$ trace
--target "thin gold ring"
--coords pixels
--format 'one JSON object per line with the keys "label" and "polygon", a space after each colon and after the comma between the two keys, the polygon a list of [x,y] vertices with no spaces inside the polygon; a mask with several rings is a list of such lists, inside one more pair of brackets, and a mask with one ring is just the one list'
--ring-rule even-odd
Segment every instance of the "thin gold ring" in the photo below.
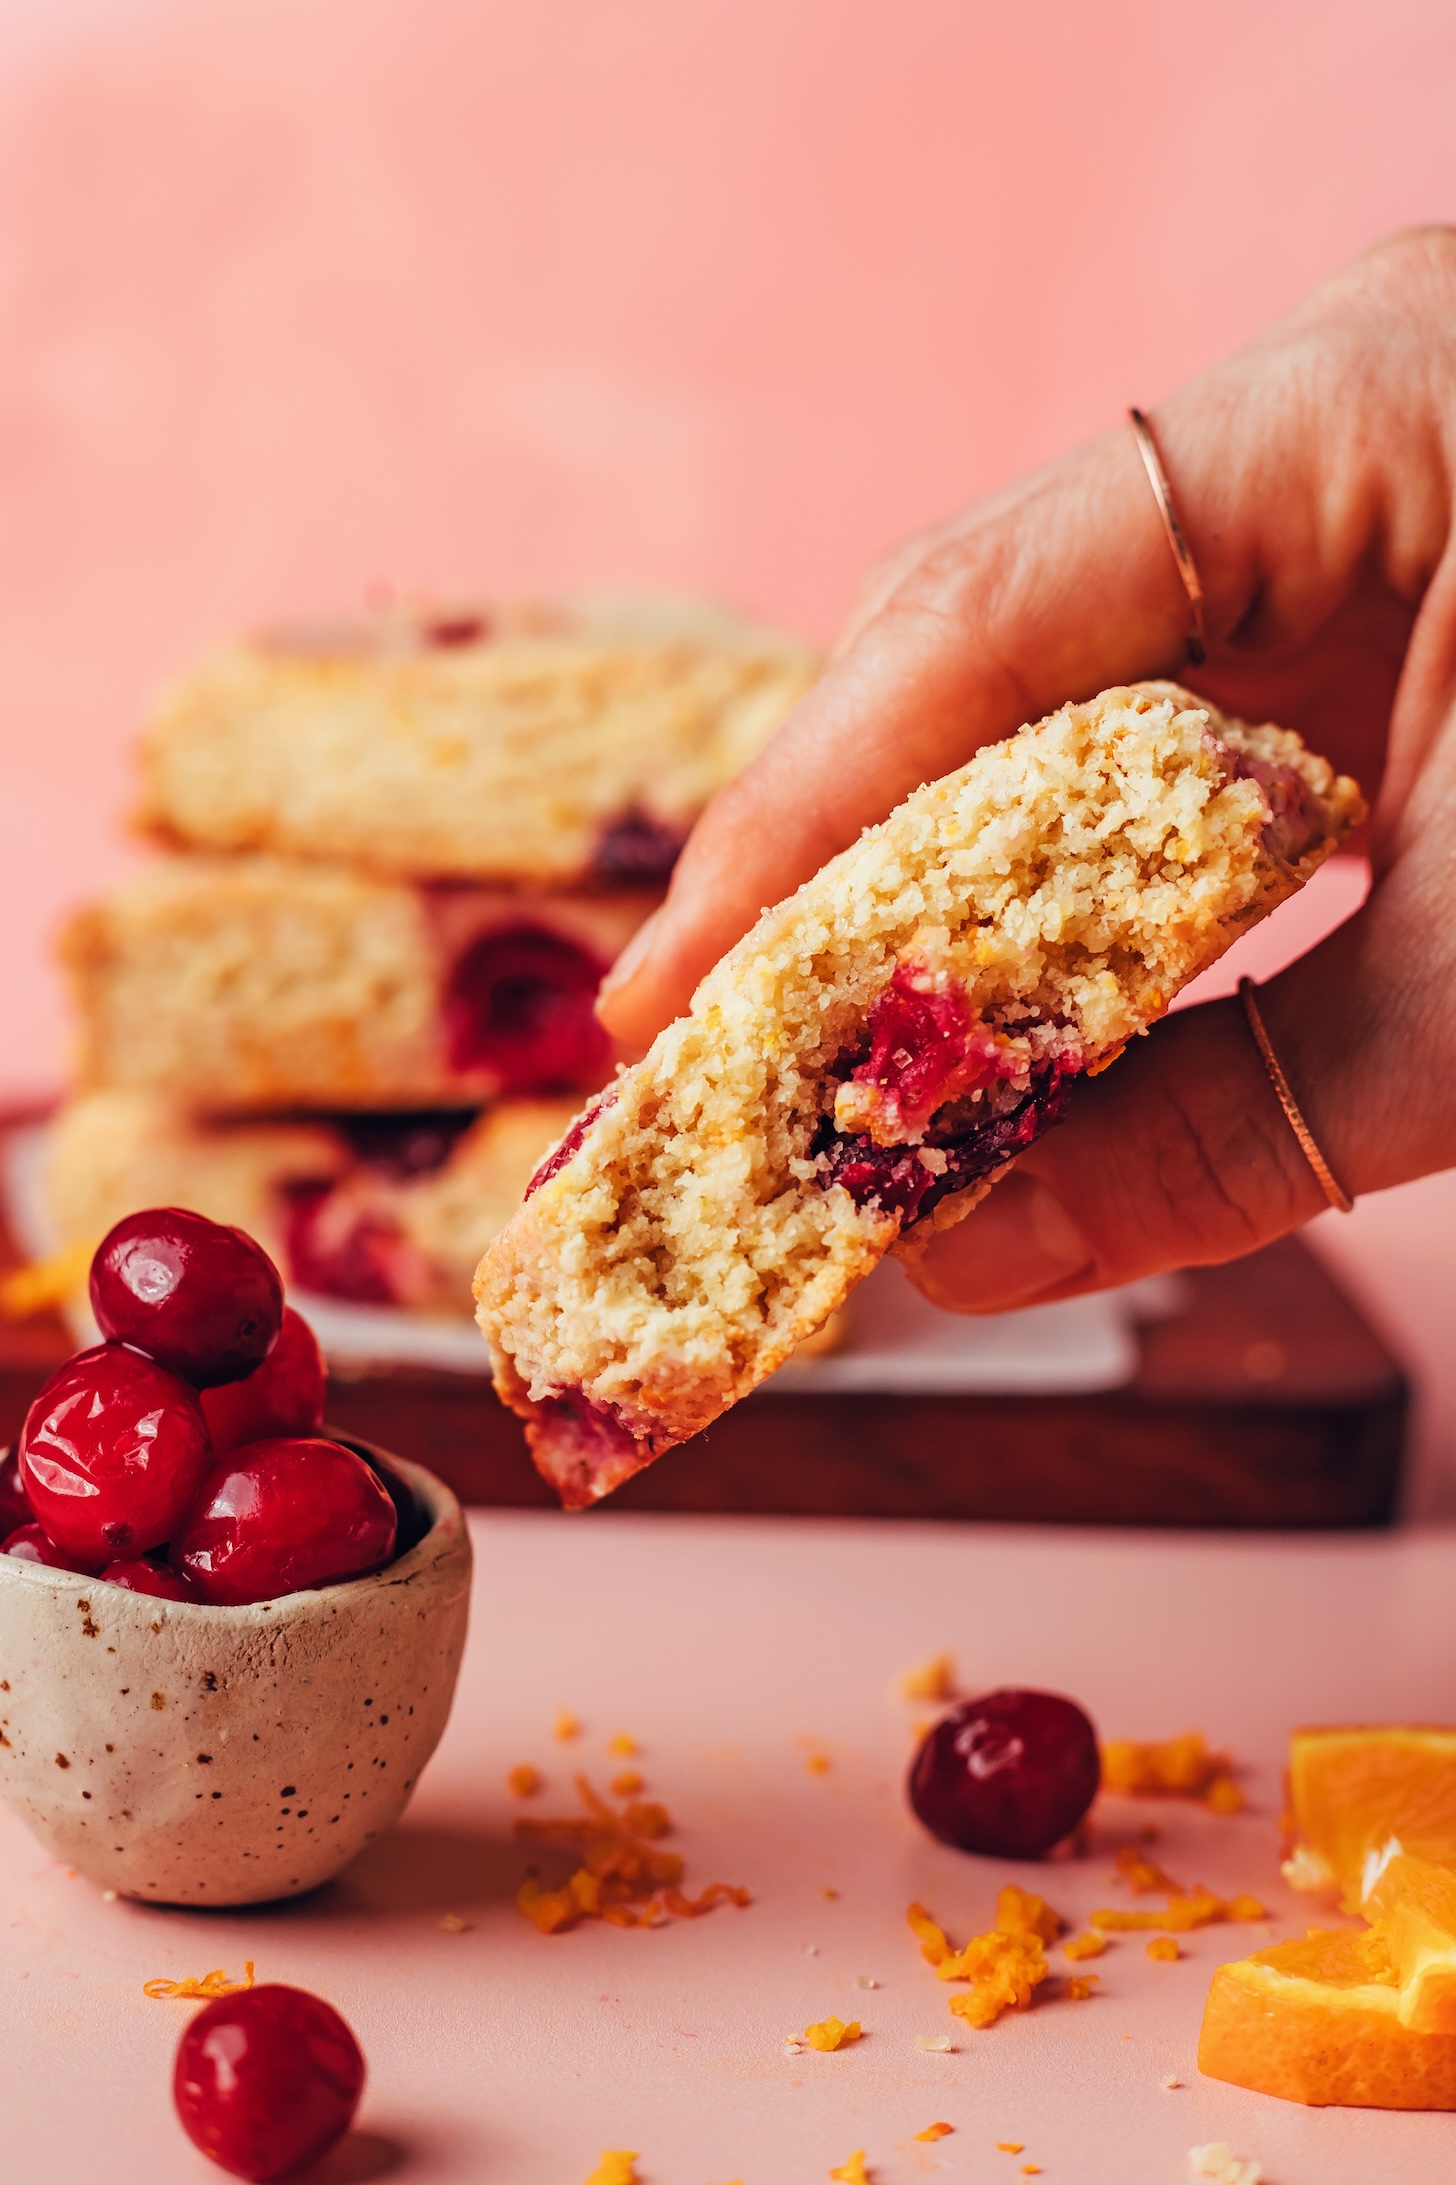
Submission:
{"label": "thin gold ring", "polygon": [[1192,627],[1187,640],[1188,659],[1194,665],[1202,664],[1206,656],[1203,588],[1193,557],[1178,519],[1170,485],[1147,416],[1134,406],[1128,412],[1143,464],[1153,491],[1168,542],[1191,609]]}
{"label": "thin gold ring", "polygon": [[1294,1135],[1330,1206],[1342,1213],[1351,1213],[1354,1203],[1334,1176],[1303,1116],[1274,1050],[1257,1004],[1255,982],[1247,976],[1240,980],[1238,991],[1247,1021],[1272,1086]]}

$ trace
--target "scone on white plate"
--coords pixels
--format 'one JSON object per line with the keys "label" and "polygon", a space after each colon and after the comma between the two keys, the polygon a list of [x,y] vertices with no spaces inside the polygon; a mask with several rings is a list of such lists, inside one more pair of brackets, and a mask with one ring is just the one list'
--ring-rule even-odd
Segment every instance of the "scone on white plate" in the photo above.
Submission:
{"label": "scone on white plate", "polygon": [[1080,1076],[1102,1069],[1164,1013],[1176,992],[1313,873],[1363,813],[1358,788],[1286,731],[1238,723],[1174,684],[1154,682],[1067,706],[916,793],[756,926],[700,984],[689,1010],[583,1114],[533,1180],[526,1203],[485,1252],[474,1286],[501,1396],[525,1419],[536,1462],[571,1507],[588,1503],[709,1423],[779,1367],[893,1245],[905,1250],[970,1209],[1021,1150],[1060,1118]]}
{"label": "scone on white plate", "polygon": [[265,1247],[293,1289],[344,1300],[469,1318],[472,1272],[485,1245],[511,1215],[534,1168],[570,1119],[573,1102],[557,1100],[506,1102],[474,1120],[468,1113],[337,1118],[327,1124],[277,1120],[213,1122],[197,1118],[163,1094],[109,1090],[77,1097],[60,1109],[46,1140],[41,1191],[57,1245],[87,1255],[114,1222],[142,1206],[174,1204],[244,1228]]}

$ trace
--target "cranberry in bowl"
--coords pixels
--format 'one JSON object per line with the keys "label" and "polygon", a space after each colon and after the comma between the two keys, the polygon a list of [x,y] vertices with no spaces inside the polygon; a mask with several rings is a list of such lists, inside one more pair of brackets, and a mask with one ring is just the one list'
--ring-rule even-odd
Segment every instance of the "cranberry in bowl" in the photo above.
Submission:
{"label": "cranberry in bowl", "polygon": [[[1,1795],[53,1854],[103,1887],[155,1903],[233,1905],[295,1895],[330,1878],[399,1815],[444,1729],[463,1651],[471,1561],[464,1521],[454,1496],[426,1470],[319,1426],[319,1389],[297,1330],[287,1371],[268,1375],[278,1332],[251,1371],[275,1382],[254,1406],[232,1401],[232,1383],[218,1438],[256,1423],[260,1438],[215,1448],[197,1386],[143,1353],[131,1330],[62,1367],[32,1408],[21,1450],[20,1482],[35,1517],[0,1544]],[[190,1358],[172,1325],[167,1357],[205,1378],[221,1363],[220,1321],[198,1308],[188,1326],[209,1336]]]}

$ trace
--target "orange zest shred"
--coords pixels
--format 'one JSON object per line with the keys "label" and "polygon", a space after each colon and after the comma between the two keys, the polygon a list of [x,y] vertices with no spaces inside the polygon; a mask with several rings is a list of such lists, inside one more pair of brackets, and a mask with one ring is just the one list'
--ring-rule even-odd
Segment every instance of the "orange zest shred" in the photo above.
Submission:
{"label": "orange zest shred", "polygon": [[[1000,1928],[970,1938],[960,1951],[953,1949],[943,1931],[922,1905],[912,1904],[907,1911],[907,1922],[920,1941],[922,1956],[933,1966],[939,1979],[968,1981],[968,1991],[950,1999],[948,2009],[976,2029],[988,2027],[1008,2009],[1026,2007],[1035,1986],[1047,1977],[1049,1969],[1041,1936],[1035,1932],[1006,1932]],[[1045,1909],[1040,1898],[1026,1900]]]}
{"label": "orange zest shred", "polygon": [[518,1909],[544,1934],[561,1933],[592,1917],[621,1928],[658,1926],[668,1918],[697,1918],[723,1902],[745,1907],[751,1900],[746,1888],[719,1882],[710,1884],[695,1898],[682,1892],[683,1862],[677,1853],[656,1849],[653,1840],[667,1833],[672,1824],[666,1808],[653,1800],[629,1803],[619,1812],[597,1794],[585,1776],[574,1779],[584,1810],[580,1815],[520,1819],[515,1832],[522,1840],[570,1844],[581,1851],[581,1863],[560,1888],[543,1889],[537,1877],[528,1877],[517,1892]]}
{"label": "orange zest shred", "polygon": [[635,2165],[637,2158],[636,2150],[603,2150],[596,2168],[584,2185],[639,2185]]}
{"label": "orange zest shred", "polygon": [[1025,2176],[1032,2176],[1041,2174],[1041,2165],[1032,2162],[1021,2165],[1021,2174]]}
{"label": "orange zest shred", "polygon": [[528,1763],[523,1763],[511,1768],[506,1779],[508,1789],[513,1796],[520,1798],[530,1797],[538,1792],[542,1786],[543,1778],[539,1769]]}
{"label": "orange zest shred", "polygon": [[808,1772],[815,1775],[824,1775],[832,1771],[832,1762],[828,1755],[821,1752],[812,1752],[806,1757],[805,1765]]}
{"label": "orange zest shred", "polygon": [[956,1691],[955,1665],[952,1653],[942,1651],[902,1674],[898,1681],[899,1694],[907,1700],[941,1702],[953,1699]]}
{"label": "orange zest shred", "polygon": [[552,1732],[557,1742],[568,1742],[580,1736],[581,1726],[579,1720],[570,1710],[561,1710],[558,1715]]}
{"label": "orange zest shred", "polygon": [[1101,1747],[1102,1789],[1131,1796],[1182,1798],[1201,1801],[1213,1811],[1227,1814],[1242,1810],[1245,1798],[1235,1778],[1231,1756],[1211,1750],[1202,1732],[1188,1732],[1163,1741],[1112,1741]]}
{"label": "orange zest shred", "polygon": [[610,1781],[609,1787],[615,1796],[629,1797],[641,1791],[644,1786],[644,1779],[638,1771],[630,1769],[622,1771]]}
{"label": "orange zest shred", "polygon": [[1018,2142],[996,2142],[997,2150],[1014,2154],[1021,2153],[1024,2149],[1024,2143]]}
{"label": "orange zest shred", "polygon": [[144,1984],[143,1993],[151,1999],[211,2000],[252,1989],[254,1983],[254,1960],[245,1962],[243,1979],[231,1981],[223,1969],[211,1970],[199,1979],[192,1977],[175,1980],[161,1978],[149,1980]]}
{"label": "orange zest shred", "polygon": [[857,2149],[849,2156],[845,2163],[832,2169],[828,2174],[833,2185],[870,2185],[869,2175],[865,2166],[865,2150]]}
{"label": "orange zest shred", "polygon": [[1067,1999],[1071,2001],[1080,2001],[1091,1999],[1100,1983],[1100,1976],[1095,1974],[1069,1977],[1064,1990]]}
{"label": "orange zest shred", "polygon": [[1250,1895],[1240,1893],[1226,1900],[1200,1883],[1187,1890],[1134,1846],[1124,1846],[1117,1855],[1118,1876],[1127,1881],[1135,1894],[1162,1892],[1169,1900],[1164,1910],[1137,1912],[1108,1909],[1094,1910],[1090,1916],[1091,1927],[1098,1932],[1162,1931],[1166,1933],[1184,1933],[1213,1924],[1254,1922],[1268,1917],[1264,1906]]}
{"label": "orange zest shred", "polygon": [[812,2049],[821,2052],[831,2052],[860,2040],[863,2029],[859,2021],[843,2022],[834,2014],[822,2021],[816,2022],[805,2028],[803,2038]]}
{"label": "orange zest shred", "polygon": [[954,2129],[948,2122],[933,2122],[922,2131],[912,2135],[916,2142],[934,2142],[951,2135]]}
{"label": "orange zest shred", "polygon": [[1180,1959],[1181,1953],[1176,1939],[1170,1935],[1159,1935],[1149,1940],[1146,1946],[1146,1956],[1154,1962],[1175,1962]]}
{"label": "orange zest shred", "polygon": [[1034,1935],[1044,1943],[1053,1942],[1062,1932],[1065,1924],[1058,1914],[1051,1909],[1043,1897],[1011,1884],[1002,1888],[997,1897],[996,1929],[1002,1933],[1014,1935]]}
{"label": "orange zest shred", "polygon": [[84,1290],[88,1269],[96,1247],[89,1243],[74,1243],[47,1259],[13,1269],[0,1280],[0,1317],[22,1321],[62,1306],[77,1290]]}
{"label": "orange zest shred", "polygon": [[1075,1962],[1096,1958],[1105,1952],[1109,1945],[1106,1936],[1093,1932],[1088,1932],[1071,1937],[1062,1945],[1064,1956]]}
{"label": "orange zest shred", "polygon": [[626,1731],[618,1731],[607,1742],[607,1750],[615,1756],[626,1759],[635,1757],[640,1748],[637,1741]]}

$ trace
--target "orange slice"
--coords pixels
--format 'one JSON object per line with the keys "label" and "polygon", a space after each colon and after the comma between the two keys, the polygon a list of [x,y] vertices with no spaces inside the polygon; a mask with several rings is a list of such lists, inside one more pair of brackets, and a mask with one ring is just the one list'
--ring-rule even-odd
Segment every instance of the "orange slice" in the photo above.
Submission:
{"label": "orange slice", "polygon": [[1400,1855],[1387,1863],[1364,1907],[1390,1953],[1400,1985],[1398,2014],[1402,2024],[1417,2032],[1456,2036],[1456,1870]]}
{"label": "orange slice", "polygon": [[1403,1854],[1437,1865],[1456,1865],[1456,1728],[1414,1725],[1325,1727],[1296,1731],[1291,1740],[1288,1788],[1292,1834],[1285,1875],[1298,1888],[1337,1891],[1347,1909],[1360,1910],[1388,1861]]}
{"label": "orange slice", "polygon": [[1413,2029],[1401,2021],[1399,1972],[1383,1932],[1354,1930],[1311,1934],[1304,1940],[1284,1943],[1218,1970],[1207,2002],[1198,2051],[1199,2069],[1208,2076],[1304,2104],[1367,2106],[1390,2109],[1456,2110],[1456,2036]]}

